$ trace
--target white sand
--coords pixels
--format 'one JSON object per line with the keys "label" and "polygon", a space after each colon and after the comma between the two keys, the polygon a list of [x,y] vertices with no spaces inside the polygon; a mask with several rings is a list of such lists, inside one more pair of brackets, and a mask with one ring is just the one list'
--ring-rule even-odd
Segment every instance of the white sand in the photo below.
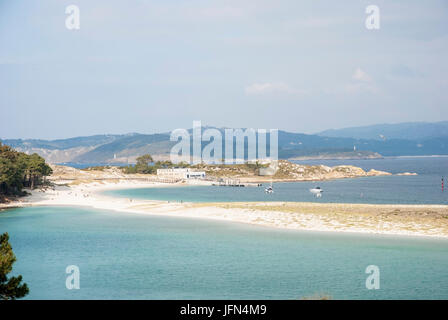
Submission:
{"label": "white sand", "polygon": [[[145,214],[220,220],[254,224],[265,226],[291,229],[317,231],[357,232],[362,233],[419,236],[448,237],[448,219],[440,219],[433,221],[429,224],[420,220],[409,220],[404,221],[392,220],[383,220],[374,216],[362,215],[362,205],[359,205],[361,214],[351,215],[326,214],[321,212],[314,213],[306,212],[286,212],[274,210],[257,210],[252,207],[244,208],[226,208],[226,204],[200,204],[120,198],[115,198],[104,195],[100,193],[107,190],[138,188],[179,186],[182,184],[166,184],[162,183],[122,180],[115,182],[103,182],[86,183],[70,186],[58,186],[53,190],[49,189],[45,192],[41,190],[34,190],[31,195],[1,208],[16,206],[86,206],[101,209]],[[349,206],[349,204],[328,204],[328,211],[336,206]],[[436,208],[444,210],[445,206],[424,206],[429,209]],[[326,204],[319,204],[320,207],[325,209]],[[398,205],[391,208],[404,208]],[[438,227],[439,220],[444,224]],[[270,203],[257,203],[261,205]]]}

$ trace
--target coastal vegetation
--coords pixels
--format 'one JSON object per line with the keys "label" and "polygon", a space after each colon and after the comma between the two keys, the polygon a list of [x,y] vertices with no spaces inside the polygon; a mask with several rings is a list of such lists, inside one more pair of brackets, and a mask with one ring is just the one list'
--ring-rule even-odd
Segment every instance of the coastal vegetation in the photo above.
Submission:
{"label": "coastal vegetation", "polygon": [[[157,169],[176,168],[190,168],[194,170],[203,171],[208,175],[219,177],[224,176],[233,176],[237,175],[248,176],[258,175],[260,168],[268,167],[268,164],[262,164],[258,162],[246,162],[242,164],[207,164],[203,163],[199,164],[191,165],[185,162],[173,163],[168,160],[155,162],[150,154],[146,154],[136,158],[137,161],[135,165],[129,165],[121,168],[125,174],[156,174]],[[105,169],[101,167],[94,167],[89,169],[96,169],[100,171]]]}
{"label": "coastal vegetation", "polygon": [[109,169],[112,167],[108,165],[105,166],[93,166],[82,169],[80,170],[85,171],[103,171],[107,169]]}
{"label": "coastal vegetation", "polygon": [[204,163],[191,166],[192,168],[197,169],[201,171],[205,171],[208,176],[219,177],[217,178],[226,177],[249,177],[258,176],[260,173],[260,168],[266,168],[270,164],[257,162],[247,162],[240,164],[204,164]]}
{"label": "coastal vegetation", "polygon": [[154,162],[153,157],[149,154],[144,154],[136,159],[136,165],[130,165],[122,167],[122,171],[127,174],[156,174],[157,169],[166,168],[183,168],[192,167],[188,163],[184,162],[177,163],[175,164],[168,160],[162,161],[158,161]]}
{"label": "coastal vegetation", "polygon": [[18,298],[22,298],[30,292],[26,283],[22,283],[22,277],[20,274],[16,277],[11,277],[8,279],[8,274],[12,271],[12,267],[16,259],[11,246],[9,242],[9,237],[8,233],[0,234],[0,300],[14,300]]}
{"label": "coastal vegetation", "polygon": [[274,182],[307,181],[315,181],[348,178],[391,175],[390,173],[376,170],[365,171],[361,168],[353,166],[340,166],[330,167],[321,165],[313,166],[294,163],[284,160],[272,163],[263,163],[257,162],[253,163],[233,164],[201,164],[191,165],[187,163],[173,163],[169,161],[157,161],[152,163],[148,162],[150,157],[143,157],[137,164],[124,167],[110,166],[100,166],[81,169],[57,165],[52,165],[53,174],[47,179],[52,182],[60,181],[69,182],[71,184],[93,182],[97,182],[103,180],[111,181],[111,179],[120,180],[144,179],[157,180],[157,169],[162,168],[189,168],[194,171],[200,171],[205,172],[208,180],[212,180],[219,181],[223,179],[237,180],[241,182],[253,183]]}
{"label": "coastal vegetation", "polygon": [[52,172],[51,166],[47,165],[44,159],[37,154],[28,155],[22,152],[19,152],[6,145],[0,144],[0,202],[5,196],[16,195],[24,195],[22,188],[27,187],[33,189],[37,186],[45,183],[45,177],[50,175]]}
{"label": "coastal vegetation", "polygon": [[129,165],[125,167],[122,168],[123,172],[127,174],[133,174],[138,173],[147,174],[151,174],[155,173],[157,169],[155,166],[151,166],[151,164],[154,160],[150,154],[144,154],[144,155],[137,157],[136,161],[137,161],[135,165]]}

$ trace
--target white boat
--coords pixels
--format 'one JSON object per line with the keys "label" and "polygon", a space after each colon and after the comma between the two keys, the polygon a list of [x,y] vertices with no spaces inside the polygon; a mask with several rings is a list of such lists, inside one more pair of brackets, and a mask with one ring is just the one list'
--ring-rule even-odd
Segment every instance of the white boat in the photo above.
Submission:
{"label": "white boat", "polygon": [[265,188],[265,193],[271,194],[274,193],[273,187],[271,182],[271,185],[269,187]]}
{"label": "white boat", "polygon": [[322,195],[323,190],[319,187],[314,187],[316,188],[313,188],[309,190],[312,194],[316,195],[316,197],[321,197]]}

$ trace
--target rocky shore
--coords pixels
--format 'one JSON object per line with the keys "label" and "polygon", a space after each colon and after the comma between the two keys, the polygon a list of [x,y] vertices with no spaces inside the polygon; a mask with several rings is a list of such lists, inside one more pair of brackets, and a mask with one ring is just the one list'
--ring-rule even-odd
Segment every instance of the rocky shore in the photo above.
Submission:
{"label": "rocky shore", "polygon": [[[316,165],[312,166],[293,163],[286,160],[281,160],[275,163],[272,175],[261,175],[261,170],[267,166],[259,167],[252,164],[218,165],[208,165],[204,164],[200,165],[192,166],[192,170],[205,171],[209,180],[217,180],[225,178],[234,179],[250,182],[265,182],[269,181],[280,182],[307,181],[313,181],[376,176],[387,176],[392,174],[384,171],[374,170],[366,171],[359,167],[347,165],[343,165],[331,167],[323,165]],[[153,174],[126,174],[118,167],[110,166],[98,168],[86,169],[82,170],[70,167],[57,165],[52,165],[53,173],[47,180],[60,184],[65,183],[72,184],[103,180],[140,180],[159,181],[157,175]],[[409,175],[413,173],[403,173]]]}

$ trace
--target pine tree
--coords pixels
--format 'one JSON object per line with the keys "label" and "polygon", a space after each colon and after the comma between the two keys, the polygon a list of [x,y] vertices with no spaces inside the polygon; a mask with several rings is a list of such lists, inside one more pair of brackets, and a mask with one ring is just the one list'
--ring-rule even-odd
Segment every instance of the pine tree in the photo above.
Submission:
{"label": "pine tree", "polygon": [[148,174],[153,173],[154,170],[155,169],[148,164],[154,161],[151,155],[150,154],[146,154],[136,158],[137,162],[135,166],[137,173],[141,173]]}
{"label": "pine tree", "polygon": [[22,298],[30,292],[26,283],[21,284],[22,280],[22,276],[20,275],[16,277],[10,277],[8,280],[7,274],[12,271],[12,266],[16,260],[16,258],[12,250],[12,248],[9,242],[9,237],[8,233],[0,234],[0,299],[5,300],[14,300],[18,298]]}

